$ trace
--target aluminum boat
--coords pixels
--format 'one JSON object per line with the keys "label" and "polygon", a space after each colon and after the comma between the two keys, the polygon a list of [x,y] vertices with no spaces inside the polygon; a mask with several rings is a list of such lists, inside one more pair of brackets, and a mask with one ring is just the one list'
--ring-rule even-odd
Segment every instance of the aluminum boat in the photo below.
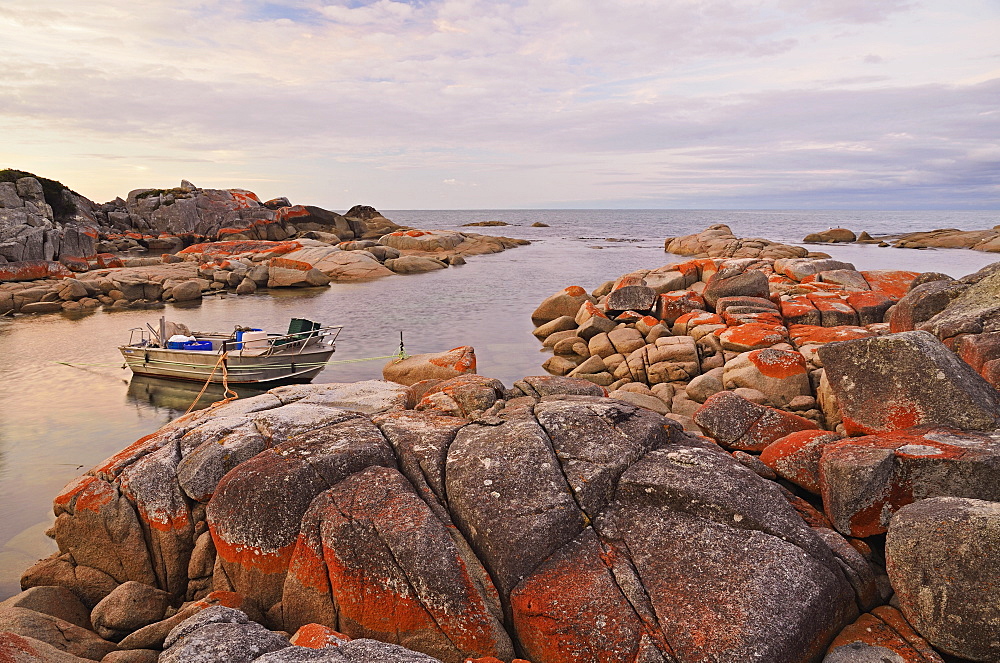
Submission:
{"label": "aluminum boat", "polygon": [[238,384],[271,384],[283,382],[309,382],[323,369],[335,350],[335,342],[343,326],[324,326],[308,320],[295,318],[286,334],[273,334],[256,329],[238,328],[230,334],[193,332],[190,336],[176,335],[167,338],[165,323],[161,318],[159,332],[151,327],[130,329],[129,344],[118,347],[134,375],[203,382]]}

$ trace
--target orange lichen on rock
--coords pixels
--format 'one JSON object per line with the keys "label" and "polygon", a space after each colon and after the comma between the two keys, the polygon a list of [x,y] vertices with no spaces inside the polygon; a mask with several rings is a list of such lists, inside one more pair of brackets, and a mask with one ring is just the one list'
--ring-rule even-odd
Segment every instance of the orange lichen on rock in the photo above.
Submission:
{"label": "orange lichen on rock", "polygon": [[867,613],[861,615],[855,622],[848,626],[833,640],[828,649],[828,655],[843,647],[847,647],[847,651],[858,652],[859,645],[888,650],[898,656],[903,663],[943,663],[941,656],[909,624],[898,610],[889,606],[880,606]]}
{"label": "orange lichen on rock", "polygon": [[905,295],[913,281],[919,274],[918,272],[889,270],[860,271],[868,283],[872,291],[882,293],[897,303]]}
{"label": "orange lichen on rock", "polygon": [[880,399],[876,402],[871,402],[861,409],[866,411],[870,408],[881,413],[877,426],[870,425],[860,422],[845,414],[842,419],[847,434],[852,436],[871,435],[899,430],[925,423],[923,410],[917,403],[898,396],[886,402]]}
{"label": "orange lichen on rock", "polygon": [[314,649],[322,649],[326,647],[337,646],[344,642],[352,640],[350,637],[328,626],[315,623],[312,623],[301,626],[289,640],[292,645]]}
{"label": "orange lichen on rock", "polygon": [[992,474],[996,453],[993,440],[984,433],[970,432],[943,426],[918,426],[910,429],[843,439],[826,445],[820,461],[820,482],[825,510],[843,534],[855,537],[864,537],[885,533],[891,515],[904,506],[922,498],[973,494],[989,500],[993,496],[986,478]]}
{"label": "orange lichen on rock", "polygon": [[99,514],[101,508],[115,500],[118,496],[114,488],[108,483],[90,475],[83,475],[67,485],[53,501],[57,512],[64,510],[89,510]]}
{"label": "orange lichen on rock", "polygon": [[307,262],[285,258],[278,257],[271,260],[271,266],[277,268],[282,268],[306,272],[312,269],[312,265]]}
{"label": "orange lichen on rock", "polygon": [[720,337],[723,348],[740,352],[766,348],[788,340],[787,330],[784,326],[771,324],[752,322],[714,332]]}
{"label": "orange lichen on rock", "polygon": [[101,253],[96,255],[96,261],[99,268],[119,268],[124,267],[123,261],[118,257],[112,254],[106,253]]}
{"label": "orange lichen on rock", "polygon": [[292,206],[279,208],[276,213],[275,221],[282,222],[295,218],[310,216],[311,212],[301,205]]}
{"label": "orange lichen on rock", "polygon": [[817,494],[821,492],[819,467],[822,454],[825,446],[840,439],[841,435],[829,431],[815,430],[804,430],[790,433],[767,446],[761,453],[760,460],[782,477],[811,492]]}
{"label": "orange lichen on rock", "polygon": [[663,293],[658,295],[654,309],[658,317],[669,325],[673,324],[683,316],[692,313],[705,312],[706,305],[703,296],[689,290],[680,290]]}
{"label": "orange lichen on rock", "polygon": [[776,326],[783,326],[783,321],[780,315],[776,312],[730,313],[728,310],[722,314],[725,324],[731,327],[737,326],[751,322]]}
{"label": "orange lichen on rock", "polygon": [[850,340],[874,336],[873,332],[862,327],[850,325],[846,325],[831,327],[826,327],[811,325],[794,325],[789,325],[789,335],[795,345],[799,347],[806,345],[824,344],[834,342]]}
{"label": "orange lichen on rock", "polygon": [[228,191],[233,197],[237,209],[252,208],[259,207],[261,202],[256,194],[248,190],[242,189],[229,189]]}
{"label": "orange lichen on rock", "polygon": [[601,562],[601,548],[594,534],[587,533],[557,553],[516,588],[511,595],[511,608],[514,624],[525,653],[533,660],[555,663],[577,663],[620,660],[623,653],[638,651],[645,641],[646,646],[663,637],[652,626],[643,623],[617,586],[606,562]]}
{"label": "orange lichen on rock", "polygon": [[805,359],[801,354],[790,352],[766,352],[758,350],[749,352],[748,358],[764,376],[777,379],[783,379],[806,373],[807,369]]}
{"label": "orange lichen on rock", "polygon": [[267,574],[284,574],[288,569],[292,556],[295,551],[295,544],[293,543],[273,551],[266,551],[253,546],[234,543],[219,535],[214,523],[209,523],[209,527],[216,550],[217,555],[224,561]]}
{"label": "orange lichen on rock", "polygon": [[434,356],[428,359],[429,363],[445,368],[451,368],[461,373],[472,373],[476,371],[477,365],[476,356],[474,350],[471,346],[461,346],[450,349],[444,356]]}
{"label": "orange lichen on rock", "polygon": [[267,256],[273,256],[285,254],[302,248],[302,243],[295,241],[283,241],[279,242],[263,240],[234,240],[228,241],[195,244],[179,251],[178,254],[201,254],[206,257],[217,256],[234,256],[259,254]]}

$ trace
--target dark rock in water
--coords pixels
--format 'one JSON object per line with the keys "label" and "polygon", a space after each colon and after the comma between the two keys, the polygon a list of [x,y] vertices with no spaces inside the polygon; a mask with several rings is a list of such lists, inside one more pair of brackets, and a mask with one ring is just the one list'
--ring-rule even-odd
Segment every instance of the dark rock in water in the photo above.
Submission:
{"label": "dark rock in water", "polygon": [[827,344],[818,350],[831,387],[836,396],[848,434],[865,434],[886,432],[923,424],[945,425],[968,430],[994,430],[1000,427],[1000,394],[970,367],[928,332],[915,331]]}
{"label": "dark rock in water", "polygon": [[812,233],[806,236],[803,241],[806,243],[848,243],[856,241],[857,237],[853,231],[845,228],[833,228],[817,233]]}
{"label": "dark rock in water", "polygon": [[952,498],[926,499],[902,508],[892,519],[886,541],[886,567],[901,608],[906,618],[928,641],[942,652],[974,661],[1000,661],[1000,642],[996,618],[1000,595],[995,579],[995,571],[1000,563],[1000,506],[994,496],[993,501]]}

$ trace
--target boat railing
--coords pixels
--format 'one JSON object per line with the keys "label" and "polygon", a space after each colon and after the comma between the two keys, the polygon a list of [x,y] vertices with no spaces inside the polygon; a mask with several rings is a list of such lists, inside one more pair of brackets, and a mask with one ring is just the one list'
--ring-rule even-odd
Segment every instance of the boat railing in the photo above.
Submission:
{"label": "boat railing", "polygon": [[[151,341],[151,337],[146,329],[141,327],[129,329],[129,341],[128,345],[131,346],[144,347],[150,345]],[[135,336],[138,331],[139,337],[138,343],[135,339]]]}
{"label": "boat railing", "polygon": [[[257,356],[266,356],[279,353],[284,354],[301,354],[306,347],[322,341],[330,347],[334,347],[337,338],[343,329],[343,325],[321,327],[312,330],[281,335],[268,335],[266,339],[260,339],[262,342],[266,340],[267,346],[253,352]],[[222,342],[221,352],[233,351],[242,353],[243,349],[248,349],[246,342],[228,339]],[[259,341],[249,341],[254,344]]]}

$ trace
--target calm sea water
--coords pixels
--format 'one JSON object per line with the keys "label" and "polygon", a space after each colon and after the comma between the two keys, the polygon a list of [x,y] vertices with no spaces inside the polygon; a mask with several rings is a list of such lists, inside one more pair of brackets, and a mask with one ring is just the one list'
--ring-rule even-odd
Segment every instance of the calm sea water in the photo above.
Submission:
{"label": "calm sea water", "polygon": [[[163,313],[198,330],[228,330],[239,324],[282,331],[292,316],[345,325],[335,359],[350,360],[389,355],[397,350],[401,330],[409,353],[438,351],[465,344],[475,346],[481,372],[510,384],[522,376],[539,374],[544,357],[531,333],[530,313],[543,298],[571,284],[590,289],[634,269],[656,267],[682,259],[663,252],[663,238],[696,232],[717,221],[729,224],[737,235],[797,243],[808,233],[840,225],[875,235],[950,227],[972,230],[1000,225],[999,212],[667,211],[637,210],[493,210],[489,211],[388,211],[384,214],[398,223],[423,228],[455,228],[474,221],[503,221],[512,225],[467,230],[530,239],[534,244],[499,254],[472,258],[467,265],[421,275],[391,277],[371,282],[249,296],[212,298],[190,308],[168,307]],[[57,315],[0,319],[0,599],[17,592],[20,572],[56,548],[43,534],[52,523],[51,500],[66,483],[103,459],[182,413],[193,402],[199,387],[152,380],[131,380],[116,348],[128,339],[128,330],[158,320],[159,311],[126,311],[111,313],[98,312],[75,319]],[[959,250],[901,250],[864,246],[822,247],[835,257],[851,261],[860,269],[885,268],[943,272],[959,277],[997,260],[1000,256]],[[323,370],[316,382],[336,382],[380,378],[383,360],[338,364]],[[537,221],[550,227],[530,227]]]}

